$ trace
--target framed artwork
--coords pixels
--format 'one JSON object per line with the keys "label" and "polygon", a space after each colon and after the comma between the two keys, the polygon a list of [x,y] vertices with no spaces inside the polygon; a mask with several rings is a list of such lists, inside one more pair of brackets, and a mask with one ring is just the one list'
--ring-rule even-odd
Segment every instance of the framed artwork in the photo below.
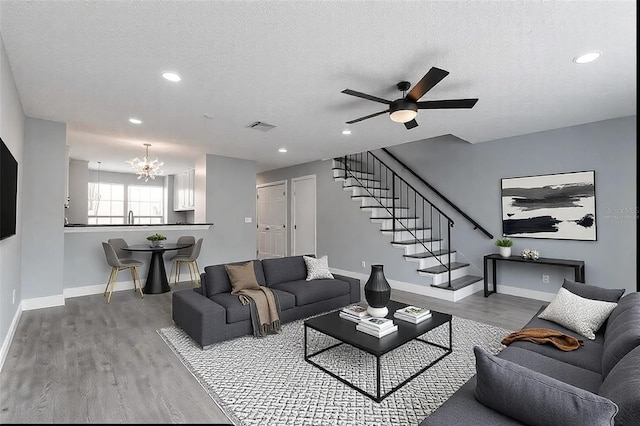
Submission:
{"label": "framed artwork", "polygon": [[596,241],[595,194],[595,171],[577,172],[509,178],[501,179],[501,191],[503,234],[512,237],[522,237],[576,240]]}

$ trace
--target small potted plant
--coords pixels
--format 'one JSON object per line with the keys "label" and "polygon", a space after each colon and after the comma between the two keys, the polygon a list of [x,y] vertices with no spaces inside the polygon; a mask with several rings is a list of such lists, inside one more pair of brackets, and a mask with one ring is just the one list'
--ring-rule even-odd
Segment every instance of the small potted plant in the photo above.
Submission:
{"label": "small potted plant", "polygon": [[161,234],[157,233],[147,237],[147,238],[151,243],[151,247],[163,247],[164,245],[164,240],[167,240],[166,236],[165,236]]}
{"label": "small potted plant", "polygon": [[499,252],[501,256],[506,257],[510,257],[511,255],[511,248],[513,244],[513,241],[506,237],[502,237],[504,238],[497,239],[495,244],[499,247]]}

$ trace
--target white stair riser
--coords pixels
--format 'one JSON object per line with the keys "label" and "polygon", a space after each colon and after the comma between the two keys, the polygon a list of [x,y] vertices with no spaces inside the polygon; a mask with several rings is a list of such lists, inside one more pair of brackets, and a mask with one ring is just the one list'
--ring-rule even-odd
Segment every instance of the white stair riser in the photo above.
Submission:
{"label": "white stair riser", "polygon": [[369,195],[378,196],[389,196],[390,191],[386,189],[367,189],[360,187],[346,187],[343,189],[352,191],[352,195],[357,196],[362,195],[371,196]]}
{"label": "white stair riser", "polygon": [[[431,238],[431,230],[427,229],[421,229],[419,230],[415,230],[410,232],[408,231],[399,231],[401,232],[396,231],[395,235],[392,241],[401,241],[414,239]],[[382,231],[383,235],[393,235],[393,231]],[[397,229],[402,229],[402,226],[397,226]]]}
{"label": "white stair riser", "polygon": [[393,247],[398,248],[404,249],[404,254],[407,255],[425,252],[425,246],[432,251],[440,250],[441,246],[442,246],[442,242],[438,241],[434,241],[430,242],[424,242],[424,246],[423,245],[419,243],[411,244],[392,244]]}
{"label": "white stair riser", "polygon": [[[423,259],[419,259],[418,265],[418,269],[423,269],[438,266],[441,262],[445,264],[457,261],[456,260],[456,252],[450,254],[450,260],[446,254],[444,255],[433,257]],[[441,260],[439,263],[437,259]]]}
{"label": "white stair riser", "polygon": [[[447,271],[437,274],[431,274],[423,272],[419,272],[420,275],[427,277],[431,277],[431,284],[436,285],[446,283],[448,280],[448,272]],[[457,279],[462,277],[471,273],[471,269],[469,265],[465,267],[459,268],[451,271],[451,280]]]}
{"label": "white stair riser", "polygon": [[[393,219],[377,218],[371,218],[371,221],[375,223],[381,223],[381,229],[390,229],[392,226]],[[397,219],[397,221],[403,224],[408,228],[419,227],[419,219],[411,218],[413,219]]]}
{"label": "white stair riser", "polygon": [[[374,177],[374,173],[358,172],[352,171],[348,171],[346,176],[354,176],[358,178],[368,178],[370,179]],[[345,170],[340,170],[334,169],[333,172],[333,177],[337,179],[344,179],[345,174]]]}
{"label": "white stair riser", "polygon": [[[358,201],[362,207],[373,206],[381,206],[390,207],[394,204],[392,199],[378,199],[371,197],[361,197],[359,198],[355,198],[354,200]],[[395,204],[399,204],[397,199]]]}
{"label": "white stair riser", "polygon": [[[364,208],[361,210],[370,212],[371,218],[392,218],[391,211],[390,213],[391,207],[389,210],[382,208],[372,208],[370,209]],[[395,208],[395,216],[407,216],[408,209],[404,208]]]}
{"label": "white stair riser", "polygon": [[348,177],[348,178],[344,180],[346,186],[362,186],[368,188],[381,188],[382,186],[381,182],[362,178],[363,179],[357,179],[352,177]]}

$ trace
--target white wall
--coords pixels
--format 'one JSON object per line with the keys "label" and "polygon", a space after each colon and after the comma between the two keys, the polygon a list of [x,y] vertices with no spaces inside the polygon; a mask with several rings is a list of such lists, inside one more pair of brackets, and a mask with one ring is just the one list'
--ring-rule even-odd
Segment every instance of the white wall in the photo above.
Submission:
{"label": "white wall", "polygon": [[[18,189],[16,235],[0,241],[0,370],[9,347],[10,338],[19,317],[19,304],[22,297],[21,285],[22,279],[21,269],[22,243],[22,230],[23,226],[22,213],[22,194],[24,165],[23,161],[24,139],[24,123],[25,119],[22,106],[2,40],[0,39],[0,136],[18,162]],[[12,298],[15,291],[15,304]]]}

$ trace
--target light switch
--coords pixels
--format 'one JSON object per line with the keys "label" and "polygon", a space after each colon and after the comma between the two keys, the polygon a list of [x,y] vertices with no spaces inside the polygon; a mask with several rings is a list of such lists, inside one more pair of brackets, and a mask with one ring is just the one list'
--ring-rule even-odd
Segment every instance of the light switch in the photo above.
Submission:
{"label": "light switch", "polygon": [[252,223],[252,217],[245,217],[245,223]]}

